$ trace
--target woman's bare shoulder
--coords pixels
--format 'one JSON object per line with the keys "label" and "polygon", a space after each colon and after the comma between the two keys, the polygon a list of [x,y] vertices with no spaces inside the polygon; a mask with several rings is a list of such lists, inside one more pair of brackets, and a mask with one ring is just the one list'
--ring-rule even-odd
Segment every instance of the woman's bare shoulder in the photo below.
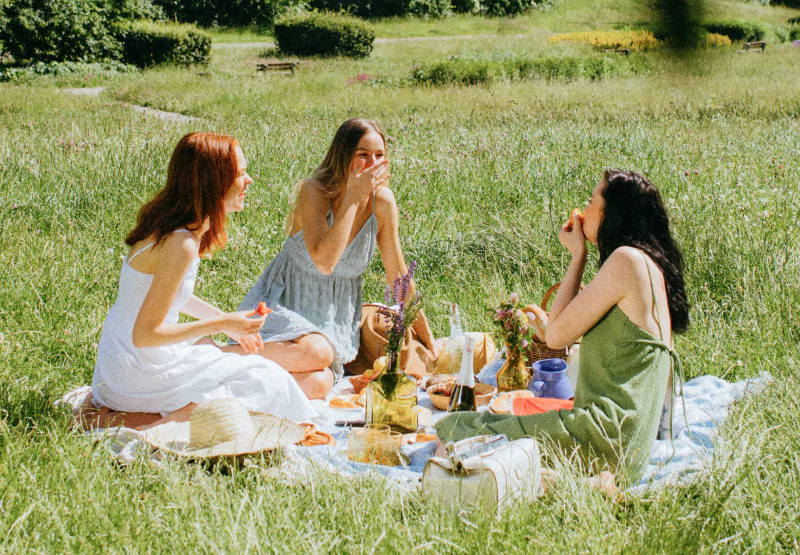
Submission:
{"label": "woman's bare shoulder", "polygon": [[298,188],[298,200],[303,199],[301,200],[324,199],[324,194],[320,182],[312,178],[308,178],[301,181]]}
{"label": "woman's bare shoulder", "polygon": [[198,245],[196,240],[191,233],[179,232],[172,232],[164,237],[159,246],[158,251],[160,256],[164,257],[173,258],[177,260],[190,260],[198,256]]}
{"label": "woman's bare shoulder", "polygon": [[375,194],[375,212],[379,219],[389,218],[393,215],[397,213],[397,204],[395,196],[392,190],[388,187],[380,187]]}

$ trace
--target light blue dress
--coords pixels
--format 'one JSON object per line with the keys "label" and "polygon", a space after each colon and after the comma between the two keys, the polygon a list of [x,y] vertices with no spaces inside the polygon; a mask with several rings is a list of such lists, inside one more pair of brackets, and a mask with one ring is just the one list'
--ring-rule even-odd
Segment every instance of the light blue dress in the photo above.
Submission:
{"label": "light blue dress", "polygon": [[[362,298],[362,276],[368,267],[376,249],[377,223],[374,208],[375,199],[373,194],[371,215],[353,240],[345,249],[331,275],[322,274],[314,264],[306,245],[303,229],[286,239],[282,249],[267,267],[259,279],[239,305],[238,310],[253,310],[262,300],[273,310],[260,331],[263,342],[290,341],[311,333],[319,333],[328,339],[335,351],[335,358],[332,369],[338,380],[343,374],[343,365],[356,357],[359,345]],[[333,213],[329,210],[327,217],[329,227],[333,225]]]}

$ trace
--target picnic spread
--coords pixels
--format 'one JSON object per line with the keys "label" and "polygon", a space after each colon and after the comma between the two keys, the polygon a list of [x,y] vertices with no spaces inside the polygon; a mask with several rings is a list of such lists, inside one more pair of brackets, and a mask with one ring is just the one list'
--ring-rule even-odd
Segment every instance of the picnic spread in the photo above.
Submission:
{"label": "picnic spread", "polygon": [[[648,489],[687,484],[697,476],[709,470],[716,444],[716,437],[733,401],[762,391],[773,379],[769,373],[763,372],[756,377],[736,382],[729,382],[714,376],[701,376],[685,383],[682,397],[677,398],[673,418],[673,438],[656,441],[641,479],[629,491],[636,494],[645,493]],[[336,409],[329,406],[331,399],[356,393],[346,377],[336,384],[327,398],[310,402],[320,415],[314,425],[336,441],[324,445],[308,446],[294,445],[283,448],[280,463],[272,471],[291,480],[313,478],[314,473],[327,472],[349,480],[368,475],[382,477],[394,487],[413,492],[419,488],[425,466],[434,453],[436,443],[423,436],[421,441],[407,442],[400,448],[407,461],[397,467],[355,462],[348,459],[348,428],[335,425],[337,421],[363,419],[363,408]],[[85,437],[103,442],[120,463],[129,463],[139,456],[147,457],[157,465],[170,454],[154,447],[144,439],[147,433],[124,427],[92,428]],[[436,408],[425,390],[418,389],[418,405],[430,412],[430,423],[434,424],[447,413]],[[74,408],[79,407],[90,393],[90,387],[81,387],[65,395],[61,402]],[[480,407],[479,412],[489,411],[489,407]]]}

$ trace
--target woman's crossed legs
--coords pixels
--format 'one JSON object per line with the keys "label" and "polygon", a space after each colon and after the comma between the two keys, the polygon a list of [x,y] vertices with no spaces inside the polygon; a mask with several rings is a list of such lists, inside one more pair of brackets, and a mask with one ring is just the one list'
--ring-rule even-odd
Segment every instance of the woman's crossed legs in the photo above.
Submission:
{"label": "woman's crossed legs", "polygon": [[[334,360],[334,350],[326,338],[319,333],[311,333],[290,341],[266,342],[263,349],[257,354],[275,362],[291,373],[300,387],[309,399],[323,399],[334,385],[334,375],[330,368]],[[248,354],[238,345],[229,345],[221,348],[227,352],[233,352],[239,354]]]}

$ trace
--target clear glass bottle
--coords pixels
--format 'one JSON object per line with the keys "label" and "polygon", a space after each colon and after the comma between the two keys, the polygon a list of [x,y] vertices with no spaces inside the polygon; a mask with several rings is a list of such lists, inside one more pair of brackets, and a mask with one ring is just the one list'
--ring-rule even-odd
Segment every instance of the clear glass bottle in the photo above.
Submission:
{"label": "clear glass bottle", "polygon": [[388,363],[379,375],[370,382],[366,389],[365,418],[366,422],[372,424],[388,424],[393,431],[406,433],[418,430],[418,413],[417,384],[415,380],[403,372],[399,366],[400,354],[390,351]]}
{"label": "clear glass bottle", "polygon": [[463,355],[464,345],[464,333],[460,316],[458,305],[451,302],[450,311],[451,309],[450,320],[450,334],[446,343],[446,350],[449,362],[449,373],[454,374],[458,373],[460,369]]}
{"label": "clear glass bottle", "polygon": [[475,379],[473,367],[474,338],[465,336],[464,341],[464,349],[461,367],[450,401],[447,412],[470,411],[477,411],[477,406],[475,392]]}

